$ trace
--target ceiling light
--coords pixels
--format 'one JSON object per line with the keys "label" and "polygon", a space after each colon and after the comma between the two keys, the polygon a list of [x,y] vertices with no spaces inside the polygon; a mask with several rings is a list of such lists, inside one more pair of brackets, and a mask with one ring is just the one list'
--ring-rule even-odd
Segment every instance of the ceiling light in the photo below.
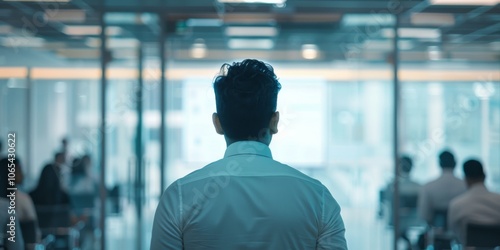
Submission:
{"label": "ceiling light", "polygon": [[389,14],[369,14],[371,15],[363,14],[346,14],[342,17],[342,21],[341,21],[343,26],[359,26],[370,25],[389,26],[394,24],[395,23],[395,19],[393,15]]}
{"label": "ceiling light", "polygon": [[61,49],[57,50],[57,55],[63,57],[68,58],[89,59],[95,59],[100,57],[100,50],[98,49]]}
{"label": "ceiling light", "polygon": [[413,13],[411,16],[411,23],[416,26],[420,25],[425,26],[423,25],[445,26],[453,26],[455,23],[455,18],[453,14],[441,13]]}
{"label": "ceiling light", "polygon": [[[76,36],[95,35],[99,35],[101,32],[101,27],[96,25],[65,25],[62,31],[64,33],[67,35]],[[109,26],[111,27],[106,27],[106,35],[110,36],[114,36],[120,34],[122,30],[121,29],[120,27],[114,26]]]}
{"label": "ceiling light", "polygon": [[228,13],[224,16],[223,21],[227,26],[236,25],[263,25],[261,26],[268,25],[276,25],[277,21],[273,18],[265,15],[247,14],[240,14]]}
{"label": "ceiling light", "polygon": [[[389,51],[393,49],[394,47],[393,42],[390,40],[365,40],[363,44],[363,47],[368,50],[382,50]],[[410,40],[399,40],[398,43],[398,48],[402,50],[409,50],[413,48],[414,46],[413,42]]]}
{"label": "ceiling light", "polygon": [[193,44],[190,51],[191,57],[194,58],[198,59],[206,57],[207,51],[206,45],[203,39],[197,39]]}
{"label": "ceiling light", "polygon": [[63,33],[67,34],[68,35],[99,35],[101,31],[101,27],[99,26],[85,26],[81,25],[83,26],[65,26],[63,29]]}
{"label": "ceiling light", "polygon": [[303,44],[302,47],[302,57],[305,59],[309,60],[316,59],[318,56],[318,49],[317,45],[313,44]]}
{"label": "ceiling light", "polygon": [[243,27],[233,26],[231,27],[226,27],[225,32],[226,36],[262,36],[262,37],[266,36],[270,36],[272,37],[277,35],[278,31],[275,27]]}
{"label": "ceiling light", "polygon": [[[437,39],[441,37],[441,33],[439,29],[435,28],[400,28],[399,27],[398,32],[399,37],[404,38],[408,38],[429,39]],[[394,29],[384,28],[386,29],[382,29],[382,35],[387,38],[393,38],[394,36]]]}
{"label": "ceiling light", "polygon": [[430,4],[435,5],[478,5],[476,6],[483,5],[495,5],[500,3],[500,0],[429,0]]}
{"label": "ceiling light", "polygon": [[[108,48],[135,48],[139,45],[139,41],[137,39],[133,38],[107,38],[106,43]],[[87,46],[96,48],[101,46],[101,40],[102,39],[98,38],[88,37],[90,38],[87,38],[85,43]]]}
{"label": "ceiling light", "polygon": [[43,47],[44,45],[45,40],[43,38],[37,37],[17,36],[8,36],[10,37],[6,37],[0,38],[0,45],[6,47]]}
{"label": "ceiling light", "polygon": [[277,5],[286,3],[286,0],[218,0],[218,2],[223,3],[253,3],[270,4],[275,4]]}
{"label": "ceiling light", "polygon": [[223,21],[220,19],[199,18],[198,18],[191,18],[186,21],[186,26],[191,27],[219,27],[223,25]]}
{"label": "ceiling light", "polygon": [[398,31],[399,36],[403,38],[427,38],[431,39],[438,38],[441,36],[440,30],[439,29],[421,28],[399,28]]}
{"label": "ceiling light", "polygon": [[228,47],[231,49],[271,49],[275,46],[273,40],[269,39],[237,39],[233,38],[228,41]]}
{"label": "ceiling light", "polygon": [[86,16],[85,11],[81,10],[58,10],[55,14],[50,12],[53,12],[53,10],[46,10],[45,12],[45,16],[47,20],[47,21],[54,22],[72,22],[81,23],[85,22],[86,18]]}

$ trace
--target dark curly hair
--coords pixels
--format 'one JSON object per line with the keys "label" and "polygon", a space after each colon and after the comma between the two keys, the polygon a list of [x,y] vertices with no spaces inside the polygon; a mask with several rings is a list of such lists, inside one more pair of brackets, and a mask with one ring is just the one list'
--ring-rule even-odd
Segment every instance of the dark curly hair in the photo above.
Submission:
{"label": "dark curly hair", "polygon": [[281,86],[272,66],[261,61],[253,59],[247,59],[241,62],[235,62],[231,65],[226,63],[222,65],[219,75],[215,78],[214,87],[217,113],[222,127],[226,136],[234,140],[247,140],[250,138],[259,138],[262,131],[269,127],[270,120],[277,107],[277,96]]}
{"label": "dark curly hair", "polygon": [[411,171],[413,166],[413,162],[411,158],[407,155],[403,155],[400,159],[399,162],[401,171],[405,174],[409,174]]}
{"label": "dark curly hair", "polygon": [[463,165],[463,169],[466,179],[483,180],[485,179],[485,174],[483,168],[483,167],[480,161],[476,159],[468,159]]}
{"label": "dark curly hair", "polygon": [[440,165],[443,169],[447,168],[449,169],[453,169],[456,165],[456,161],[454,156],[452,152],[448,150],[445,150],[441,152],[439,156],[439,161]]}

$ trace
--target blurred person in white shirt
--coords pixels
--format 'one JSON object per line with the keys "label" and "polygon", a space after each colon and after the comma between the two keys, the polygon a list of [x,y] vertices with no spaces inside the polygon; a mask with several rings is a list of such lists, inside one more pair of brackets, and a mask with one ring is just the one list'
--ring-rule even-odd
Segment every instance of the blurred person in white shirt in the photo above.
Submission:
{"label": "blurred person in white shirt", "polygon": [[452,200],[450,204],[448,216],[448,226],[452,232],[456,235],[459,241],[464,244],[466,243],[466,228],[468,224],[491,225],[500,225],[500,194],[490,192],[486,187],[484,183],[486,177],[481,162],[475,159],[470,159],[463,164],[463,169],[468,190],[463,194]]}
{"label": "blurred person in white shirt", "polygon": [[453,172],[456,165],[456,161],[454,156],[450,151],[446,150],[439,154],[439,164],[442,170],[442,174],[436,179],[426,184],[421,188],[418,199],[418,213],[421,218],[426,221],[429,225],[433,225],[434,212],[438,210],[445,211],[448,209],[451,200],[466,191],[465,183],[461,180],[454,176]]}
{"label": "blurred person in white shirt", "polygon": [[76,159],[71,169],[71,181],[70,194],[89,194],[94,195],[97,193],[98,185],[97,180],[94,176],[92,172],[92,163],[90,155],[83,155],[80,159]]}

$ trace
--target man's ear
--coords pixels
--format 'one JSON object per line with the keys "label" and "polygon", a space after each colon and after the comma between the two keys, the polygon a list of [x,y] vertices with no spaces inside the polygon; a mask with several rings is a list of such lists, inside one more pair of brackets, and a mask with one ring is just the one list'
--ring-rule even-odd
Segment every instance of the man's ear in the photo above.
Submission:
{"label": "man's ear", "polygon": [[221,135],[225,134],[224,133],[224,132],[221,125],[220,120],[217,114],[218,113],[213,113],[212,118],[213,124],[217,133]]}
{"label": "man's ear", "polygon": [[279,113],[277,110],[272,116],[270,122],[269,127],[271,134],[275,134],[278,133],[279,114]]}

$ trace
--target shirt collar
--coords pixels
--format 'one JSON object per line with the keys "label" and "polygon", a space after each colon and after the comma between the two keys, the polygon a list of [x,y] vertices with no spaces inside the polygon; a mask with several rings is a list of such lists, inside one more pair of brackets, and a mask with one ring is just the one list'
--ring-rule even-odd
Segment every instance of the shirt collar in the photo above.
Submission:
{"label": "shirt collar", "polygon": [[477,183],[473,185],[469,188],[470,191],[475,193],[479,192],[483,192],[488,191],[485,185],[483,184],[485,183]]}
{"label": "shirt collar", "polygon": [[270,148],[265,144],[260,142],[254,141],[239,141],[233,143],[228,146],[225,152],[224,157],[225,158],[238,155],[257,155],[265,157],[273,159],[272,158],[272,156]]}
{"label": "shirt collar", "polygon": [[454,169],[452,168],[443,168],[442,170],[442,174],[445,175],[454,175]]}

